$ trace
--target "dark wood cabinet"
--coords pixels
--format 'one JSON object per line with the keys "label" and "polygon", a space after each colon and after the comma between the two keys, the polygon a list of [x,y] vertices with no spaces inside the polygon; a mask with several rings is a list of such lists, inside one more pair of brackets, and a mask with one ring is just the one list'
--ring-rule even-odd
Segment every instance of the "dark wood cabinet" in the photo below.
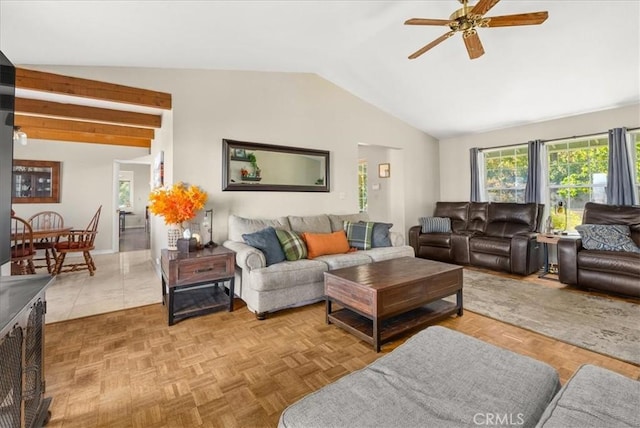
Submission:
{"label": "dark wood cabinet", "polygon": [[12,180],[12,203],[58,203],[60,200],[59,196],[60,192],[60,162],[45,161],[19,160],[15,159],[13,163]]}
{"label": "dark wood cabinet", "polygon": [[48,421],[49,415],[48,409],[51,399],[44,397],[45,389],[44,362],[44,329],[46,308],[45,289],[54,282],[55,278],[48,275],[29,275],[16,277],[0,277],[0,427],[25,427],[29,428],[43,426]]}
{"label": "dark wood cabinet", "polygon": [[165,249],[161,250],[162,289],[163,305],[167,308],[168,316],[168,324],[172,325],[182,319],[226,309],[233,311],[234,282],[235,266],[235,253],[225,247],[217,246],[188,253],[182,253]]}

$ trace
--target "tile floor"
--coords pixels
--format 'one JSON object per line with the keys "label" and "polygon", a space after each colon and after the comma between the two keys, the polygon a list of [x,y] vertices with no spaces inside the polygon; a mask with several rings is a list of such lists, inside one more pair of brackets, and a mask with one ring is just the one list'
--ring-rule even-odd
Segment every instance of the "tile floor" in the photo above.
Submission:
{"label": "tile floor", "polygon": [[150,250],[142,250],[111,254],[97,255],[93,256],[97,269],[93,278],[85,271],[59,274],[54,283],[46,292],[47,305],[46,322],[50,323],[128,308],[157,303],[161,303],[161,281],[152,263],[150,256]]}

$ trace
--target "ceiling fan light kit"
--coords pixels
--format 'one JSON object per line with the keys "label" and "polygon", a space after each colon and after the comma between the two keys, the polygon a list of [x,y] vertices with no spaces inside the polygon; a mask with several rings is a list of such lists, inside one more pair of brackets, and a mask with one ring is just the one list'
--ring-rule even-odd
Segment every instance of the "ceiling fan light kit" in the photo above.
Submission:
{"label": "ceiling fan light kit", "polygon": [[474,5],[469,5],[467,0],[459,0],[463,6],[451,14],[449,19],[436,19],[414,18],[405,21],[405,25],[448,26],[452,30],[410,55],[408,59],[414,59],[418,57],[458,32],[461,32],[470,59],[478,58],[484,54],[484,49],[478,35],[477,28],[485,28],[530,25],[540,25],[548,18],[548,11],[489,17],[483,17],[487,12],[501,0],[480,0]]}

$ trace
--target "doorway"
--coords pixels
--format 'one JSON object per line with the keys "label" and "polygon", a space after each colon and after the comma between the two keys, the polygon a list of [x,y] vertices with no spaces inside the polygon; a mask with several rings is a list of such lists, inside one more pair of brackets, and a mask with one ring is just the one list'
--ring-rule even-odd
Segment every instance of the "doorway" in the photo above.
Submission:
{"label": "doorway", "polygon": [[151,166],[147,163],[138,163],[116,162],[115,166],[117,181],[115,186],[117,205],[117,232],[118,252],[124,252],[144,250],[150,250],[150,227],[148,207],[148,200],[150,189]]}

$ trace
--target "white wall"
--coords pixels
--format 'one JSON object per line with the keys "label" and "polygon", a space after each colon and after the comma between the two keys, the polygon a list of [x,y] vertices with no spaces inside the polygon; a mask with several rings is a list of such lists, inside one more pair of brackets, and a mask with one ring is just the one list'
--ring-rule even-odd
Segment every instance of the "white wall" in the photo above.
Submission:
{"label": "white wall", "polygon": [[18,216],[26,218],[40,211],[56,211],[63,215],[65,225],[84,230],[100,205],[103,205],[95,244],[97,252],[109,252],[112,248],[112,217],[118,208],[114,203],[113,189],[113,163],[115,159],[127,159],[141,156],[147,153],[149,149],[71,142],[59,142],[30,139],[27,146],[14,144],[14,159],[61,161],[60,204],[13,204],[12,206]]}
{"label": "white wall", "polygon": [[[438,145],[435,139],[387,114],[314,74],[222,71],[107,68],[49,66],[36,68],[52,72],[167,92],[173,95],[173,144],[152,147],[152,157],[159,150],[165,150],[168,183],[173,179],[201,186],[210,196],[206,207],[214,210],[214,240],[219,243],[227,237],[227,219],[230,213],[251,217],[273,217],[290,214],[301,215],[324,213],[357,213],[357,177],[358,143],[400,148],[398,161],[408,172],[396,183],[403,188],[397,193],[403,197],[394,211],[401,216],[395,223],[404,233],[438,198]],[[277,192],[221,192],[222,138],[244,141],[328,150],[331,154],[331,193]],[[152,238],[153,251],[157,254],[159,246],[155,245]],[[411,190],[404,198],[404,187]]]}
{"label": "white wall", "polygon": [[640,104],[558,119],[456,138],[440,140],[440,198],[444,201],[470,200],[470,180],[469,149],[475,147],[483,148],[525,143],[531,140],[540,139],[544,140],[599,133],[606,133],[610,128],[620,127],[635,128],[640,126]]}

